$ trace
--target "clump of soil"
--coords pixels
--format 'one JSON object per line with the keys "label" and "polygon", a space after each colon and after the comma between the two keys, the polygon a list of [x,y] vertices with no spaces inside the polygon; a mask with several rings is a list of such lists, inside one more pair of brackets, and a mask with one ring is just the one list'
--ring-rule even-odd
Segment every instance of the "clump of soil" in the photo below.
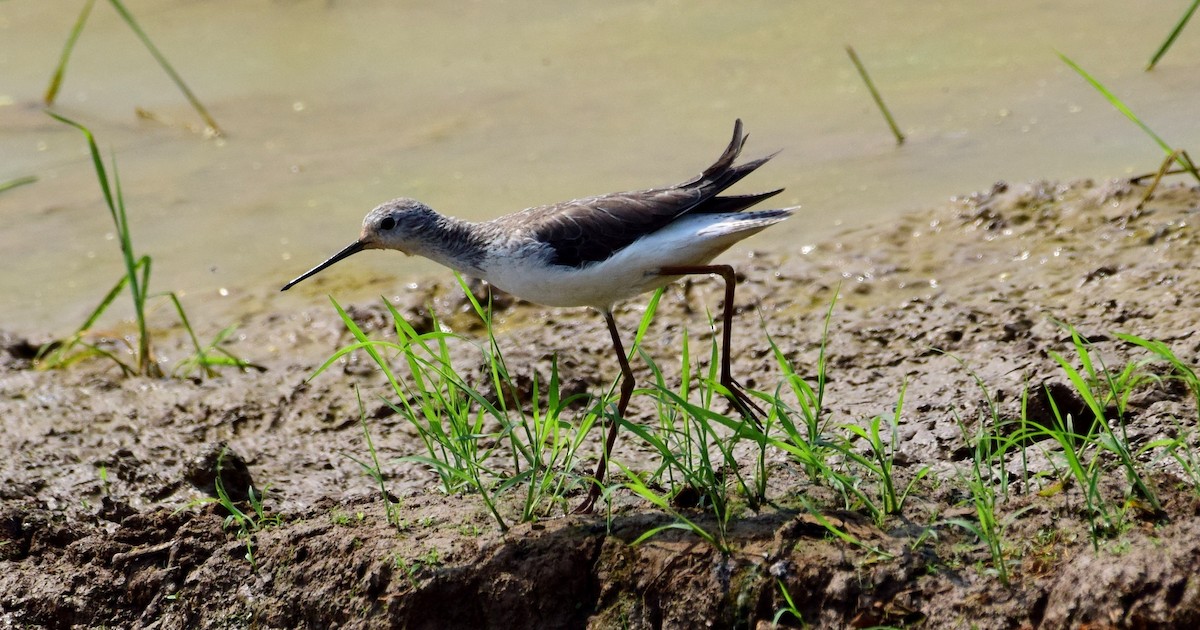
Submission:
{"label": "clump of soil", "polygon": [[[348,338],[339,319],[316,298],[313,310],[248,318],[233,349],[269,369],[204,380],[125,378],[99,359],[52,373],[30,369],[35,343],[0,334],[0,399],[6,456],[0,462],[0,622],[6,627],[634,627],[767,627],[790,595],[799,616],[783,614],[782,625],[838,628],[917,624],[932,628],[1194,627],[1200,624],[1200,499],[1176,466],[1147,452],[1140,465],[1162,502],[1162,511],[1125,507],[1125,527],[1092,539],[1081,492],[1045,459],[1025,466],[1063,483],[1016,489],[999,506],[1010,576],[1001,581],[985,546],[956,522],[975,518],[963,481],[973,451],[965,434],[993,412],[1051,422],[1054,408],[1080,423],[1096,422],[1051,352],[1078,362],[1065,322],[1075,327],[1114,371],[1149,355],[1114,336],[1118,331],[1165,342],[1188,365],[1197,365],[1200,272],[1194,263],[1200,190],[1179,186],[1161,189],[1139,210],[1143,188],[1124,182],[1033,183],[992,189],[795,252],[757,253],[741,261],[734,373],[746,387],[773,391],[782,379],[757,320],[805,378],[814,378],[826,312],[838,292],[829,327],[826,411],[834,425],[893,415],[903,388],[895,472],[904,484],[929,466],[901,514],[878,526],[857,507],[837,504],[782,453],[770,457],[773,505],[732,520],[726,554],[688,532],[673,529],[634,545],[643,532],[673,519],[619,490],[611,515],[552,517],[499,532],[475,496],[441,496],[428,469],[396,458],[421,451],[415,432],[382,401],[388,384],[366,357],[353,355],[313,380],[306,380]],[[615,373],[606,331],[595,314],[497,302],[497,337],[517,382],[544,381],[555,353],[565,392],[599,391]],[[1162,378],[1138,389],[1127,401],[1125,430],[1134,449],[1183,434],[1195,448],[1197,410],[1190,390]],[[721,296],[719,283],[692,281],[667,292],[643,348],[662,365],[672,366],[685,327],[702,341]],[[242,499],[266,491],[267,519],[248,539],[222,527],[227,510],[198,500],[215,492],[215,459],[230,463],[220,479]],[[426,303],[460,332],[479,333],[452,283],[431,282],[399,299],[398,307],[422,325]],[[355,386],[361,388],[369,424],[402,523],[389,525],[376,485],[353,459],[365,453]],[[614,457],[637,470],[656,467],[654,456],[625,434]],[[371,333],[386,336],[389,323],[383,308],[363,303],[350,312]],[[1115,467],[1105,491],[1124,498],[1129,483]],[[630,409],[634,420],[651,419],[653,402],[641,396]],[[634,304],[618,315],[626,331],[641,317]],[[830,535],[830,525],[860,541],[854,545]],[[700,525],[716,527],[702,512],[684,512]],[[777,229],[804,229],[801,216]]]}

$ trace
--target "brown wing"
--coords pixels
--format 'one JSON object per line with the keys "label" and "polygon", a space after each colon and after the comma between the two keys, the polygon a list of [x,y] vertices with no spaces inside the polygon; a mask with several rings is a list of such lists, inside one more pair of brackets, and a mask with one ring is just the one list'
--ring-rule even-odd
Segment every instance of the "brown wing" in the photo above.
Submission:
{"label": "brown wing", "polygon": [[689,213],[726,213],[740,211],[779,193],[782,189],[756,194],[720,197],[716,196],[771,159],[772,155],[737,166],[733,164],[745,142],[741,120],[736,120],[731,142],[719,159],[696,178],[671,187],[638,191],[615,193],[580,199],[534,208],[498,219],[506,228],[525,231],[538,240],[549,244],[554,253],[550,262],[559,265],[578,267],[605,260],[639,238],[662,228],[680,216]]}

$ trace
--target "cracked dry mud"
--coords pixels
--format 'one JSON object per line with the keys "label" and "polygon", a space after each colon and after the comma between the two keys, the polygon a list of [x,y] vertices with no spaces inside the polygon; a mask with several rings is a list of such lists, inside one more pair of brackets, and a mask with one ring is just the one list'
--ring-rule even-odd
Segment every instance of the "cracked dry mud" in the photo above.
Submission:
{"label": "cracked dry mud", "polygon": [[[310,311],[248,317],[232,350],[269,368],[264,372],[227,372],[210,380],[125,378],[101,360],[62,371],[35,371],[28,360],[38,341],[5,336],[0,378],[4,457],[0,464],[0,627],[225,627],[598,628],[769,627],[786,588],[808,627],[1130,628],[1200,627],[1200,498],[1164,458],[1142,463],[1163,502],[1163,514],[1129,509],[1129,526],[1091,546],[1079,488],[1065,482],[1050,492],[1016,492],[999,506],[1011,573],[1008,586],[997,579],[984,545],[948,520],[975,518],[961,479],[972,455],[958,420],[972,426],[989,413],[981,381],[1005,418],[1017,417],[1028,390],[1027,414],[1047,416],[1050,399],[1078,417],[1084,409],[1050,351],[1074,358],[1066,321],[1088,338],[1109,368],[1148,356],[1113,336],[1120,331],[1166,342],[1189,365],[1197,364],[1200,274],[1194,261],[1200,190],[1179,185],[1161,188],[1142,210],[1135,209],[1146,189],[1124,182],[1033,183],[997,187],[798,251],[763,253],[731,259],[742,274],[734,371],[745,386],[772,391],[783,378],[766,346],[764,328],[807,379],[813,377],[826,310],[840,288],[829,328],[827,412],[835,425],[891,415],[905,388],[895,466],[902,483],[930,465],[901,514],[878,527],[860,511],[846,510],[781,452],[770,455],[772,507],[741,513],[731,527],[732,554],[724,556],[690,533],[673,529],[634,546],[642,532],[672,520],[625,490],[617,490],[611,516],[553,516],[500,533],[475,496],[442,496],[427,469],[394,459],[420,450],[415,432],[381,402],[387,383],[366,357],[354,355],[309,382],[315,369],[350,337],[316,292]],[[599,391],[615,372],[606,333],[597,315],[497,300],[497,337],[517,381],[545,376],[555,353],[565,392]],[[255,534],[255,566],[214,505],[194,506],[220,444],[228,444],[257,484],[270,487],[266,506],[281,522]],[[719,307],[720,283],[694,281],[667,291],[643,347],[678,382],[678,346],[685,327],[702,344],[709,338],[706,310]],[[1141,387],[1129,400],[1126,429],[1134,448],[1183,434],[1194,442],[1198,411],[1187,389],[1167,379]],[[451,280],[441,277],[394,298],[416,320],[427,303],[466,336],[481,334]],[[376,486],[349,457],[364,453],[354,386],[360,386],[389,489],[401,502],[403,530],[387,524]],[[625,433],[615,457],[635,470],[653,470],[656,457]],[[387,336],[386,310],[368,302],[351,310],[372,335]],[[822,522],[834,524],[886,556],[832,538]],[[654,403],[639,395],[630,409],[634,420],[650,419]],[[1125,497],[1127,481],[1116,468],[1109,475],[1111,497]],[[641,316],[636,303],[617,314],[627,332]],[[472,357],[470,343],[460,342],[451,351]],[[779,229],[803,230],[802,215]],[[1050,472],[1046,458],[1026,465]],[[687,515],[711,526],[702,512]]]}

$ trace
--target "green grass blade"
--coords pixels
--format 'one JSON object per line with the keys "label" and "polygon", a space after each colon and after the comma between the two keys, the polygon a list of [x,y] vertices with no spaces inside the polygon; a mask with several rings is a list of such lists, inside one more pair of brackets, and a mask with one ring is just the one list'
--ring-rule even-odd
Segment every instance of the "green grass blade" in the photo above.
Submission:
{"label": "green grass blade", "polygon": [[[122,276],[105,296],[81,326],[69,338],[58,343],[57,347],[52,350],[53,341],[41,347],[35,357],[35,361],[46,368],[53,369],[67,366],[71,361],[68,355],[76,345],[89,346],[81,341],[83,337],[113,302],[128,283],[128,276]],[[129,371],[126,365],[114,356],[106,352],[97,352],[102,356],[109,356],[121,366],[123,371]]]}
{"label": "green grass blade", "polygon": [[397,506],[391,499],[373,441],[370,434],[365,407],[362,401],[360,388],[355,384],[354,389],[360,417],[360,425],[362,429],[368,453],[371,459],[371,465],[352,457],[350,458],[360,465],[378,485],[381,499],[384,503],[386,514],[389,524],[399,527],[400,520],[396,512]]}
{"label": "green grass blade", "polygon": [[371,346],[381,347],[399,351],[403,351],[404,347],[391,342],[367,340],[354,343],[343,347],[339,349],[332,355],[307,378],[311,381],[336,363],[339,359],[356,351]]}
{"label": "green grass blade", "polygon": [[[203,357],[205,353],[193,329],[182,305],[175,292],[169,292],[167,295],[174,306],[185,330],[188,335],[196,354],[197,359]],[[203,360],[199,360],[198,364],[202,369],[204,374],[209,377],[213,376],[213,372]]]}
{"label": "green grass blade", "polygon": [[891,559],[895,556],[880,548],[869,545],[836,525],[805,497],[802,494],[799,498],[807,511],[824,529],[842,541],[869,551],[884,559]]}
{"label": "green grass blade", "polygon": [[796,606],[793,599],[782,580],[776,578],[777,585],[787,605],[786,607],[777,610],[773,618],[773,627],[778,627],[779,622],[784,615],[791,614],[802,627],[805,626],[803,616]]}
{"label": "green grass blade", "polygon": [[649,327],[665,289],[666,288],[660,288],[655,291],[646,307],[644,315],[640,321],[635,336],[634,341],[630,349],[629,358],[633,357],[640,346],[645,334]]}
{"label": "green grass blade", "polygon": [[1098,401],[1083,375],[1077,370],[1061,355],[1053,351],[1048,351],[1048,355],[1058,363],[1074,386],[1077,394],[1081,397],[1094,416],[1097,423],[1103,423],[1107,421],[1104,407]]}
{"label": "green grass blade", "polygon": [[43,98],[45,104],[49,106],[53,104],[61,85],[70,56],[93,7],[95,0],[86,0],[84,5],[65,43],[59,60]]}
{"label": "green grass blade", "polygon": [[691,532],[698,536],[722,553],[728,553],[729,549],[723,540],[719,540],[710,532],[672,508],[666,498],[654,492],[632,471],[619,462],[615,462],[629,480],[624,486],[662,510],[675,519],[675,523],[655,527],[642,534],[631,544],[636,545],[663,531],[670,529],[679,529]]}
{"label": "green grass blade", "polygon": [[[1174,149],[1144,123],[1114,94],[1081,67],[1063,53],[1059,52],[1058,57],[1097,90],[1110,104],[1140,128],[1157,143],[1166,154],[1170,155],[1174,153]],[[1190,161],[1182,155],[1176,155],[1176,162],[1200,182],[1200,173]]]}
{"label": "green grass blade", "polygon": [[203,105],[163,55],[152,42],[120,0],[109,0],[110,3],[176,85],[216,136],[224,135],[221,129]]}
{"label": "green grass blade", "polygon": [[1170,153],[1174,149],[1144,123],[1114,94],[1089,73],[1060,51],[1057,56],[1090,84],[1096,90],[1115,108],[1138,126],[1158,144],[1165,152]]}
{"label": "green grass blade", "polygon": [[[156,371],[151,355],[150,342],[145,314],[146,291],[148,284],[152,264],[149,256],[142,256],[138,261],[142,272],[140,280],[131,280],[131,290],[134,294],[136,319],[139,332],[139,363],[144,374],[148,374]],[[129,269],[136,274],[136,266]],[[129,236],[126,232],[126,242]]]}
{"label": "green grass blade", "polygon": [[[269,369],[262,365],[243,359],[220,347],[237,329],[237,324],[231,324],[217,333],[214,339],[205,350],[206,354],[205,359],[211,365],[234,367],[244,371],[250,369],[260,372],[265,372]],[[222,356],[214,357],[207,353],[217,351]]]}
{"label": "green grass blade", "polygon": [[1187,386],[1196,400],[1200,402],[1200,379],[1193,368],[1182,360],[1162,341],[1150,340],[1135,335],[1116,333],[1116,337],[1128,343],[1139,346],[1149,351],[1170,364],[1175,370],[1177,375]]}
{"label": "green grass blade", "polygon": [[77,129],[83,133],[86,139],[93,162],[106,204],[116,221],[116,211],[106,169],[101,158],[95,139],[91,131],[80,123],[52,111],[45,112],[53,118]]}
{"label": "green grass blade", "polygon": [[457,270],[454,274],[456,280],[461,290],[478,317],[486,323],[490,321],[490,314],[489,309],[484,307],[474,295],[471,291],[468,282]]}
{"label": "green grass blade", "polygon": [[[402,388],[388,364],[375,348],[376,342],[371,342],[349,315],[331,295],[330,300],[347,328],[376,364],[380,366],[394,391],[401,392]],[[329,359],[310,379],[314,377],[329,366],[336,359]]]}
{"label": "green grass blade", "polygon": [[91,329],[99,318],[107,309],[116,298],[128,282],[128,276],[123,276],[112,288],[80,328],[81,333]]}
{"label": "green grass blade", "polygon": [[866,85],[874,101],[884,117],[896,140],[897,145],[903,145],[905,138],[894,119],[858,56],[852,47],[848,45],[845,48],[851,60],[855,66],[860,76]]}
{"label": "green grass blade", "polygon": [[1146,71],[1152,70],[1174,42],[1200,5],[1200,0],[1194,0],[1166,39],[1155,53],[1147,66]]}
{"label": "green grass blade", "polygon": [[38,181],[38,177],[34,176],[24,176],[0,183],[0,192],[4,192],[11,189],[24,185],[30,184]]}
{"label": "green grass blade", "polygon": [[132,365],[127,364],[114,354],[95,345],[81,342],[80,345],[87,349],[87,352],[79,353],[72,357],[68,357],[67,363],[63,367],[68,366],[93,355],[104,357],[116,363],[125,376],[134,376],[138,374]]}

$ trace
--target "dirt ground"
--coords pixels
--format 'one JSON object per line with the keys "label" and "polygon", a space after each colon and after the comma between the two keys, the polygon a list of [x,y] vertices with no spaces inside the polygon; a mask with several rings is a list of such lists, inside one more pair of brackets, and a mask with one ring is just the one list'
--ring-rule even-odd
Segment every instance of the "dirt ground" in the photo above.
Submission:
{"label": "dirt ground", "polygon": [[[1165,186],[1139,211],[1144,188],[1125,182],[1035,182],[994,188],[800,250],[727,257],[740,271],[734,369],[744,386],[772,392],[783,378],[765,343],[764,327],[805,378],[813,378],[826,311],[840,289],[829,327],[826,413],[834,425],[891,416],[904,389],[895,470],[902,483],[930,466],[903,510],[878,528],[862,509],[837,503],[781,452],[770,455],[772,506],[742,513],[731,525],[732,552],[726,555],[687,531],[671,530],[635,545],[642,532],[673,519],[625,490],[616,490],[611,515],[551,516],[501,532],[476,496],[444,496],[425,467],[394,460],[421,450],[414,431],[380,400],[391,390],[366,357],[353,355],[310,381],[314,369],[351,338],[323,295],[337,288],[312,283],[312,309],[247,318],[229,349],[267,368],[211,378],[124,378],[105,360],[93,360],[59,371],[35,371],[29,361],[41,340],[2,335],[0,390],[4,456],[0,461],[0,627],[342,628],[767,628],[789,593],[801,618],[782,616],[786,627],[1067,628],[1200,627],[1200,498],[1167,459],[1147,450],[1140,464],[1163,500],[1161,514],[1128,507],[1128,526],[1091,545],[1079,488],[1065,482],[1013,493],[999,505],[1010,583],[999,579],[985,545],[952,521],[976,518],[963,482],[972,451],[962,431],[987,417],[989,394],[1005,418],[1017,417],[1025,390],[1034,408],[1047,390],[1066,411],[1083,407],[1051,350],[1079,364],[1062,321],[1077,327],[1111,369],[1148,355],[1113,336],[1120,331],[1163,341],[1188,365],[1197,365],[1200,272],[1194,262],[1200,189]],[[599,391],[617,373],[606,332],[597,314],[497,301],[497,337],[512,373],[542,375],[556,353],[565,391]],[[254,535],[253,564],[216,505],[199,505],[222,443],[242,459],[274,519]],[[643,346],[677,383],[680,331],[707,340],[707,310],[720,307],[720,283],[698,280],[668,290]],[[1198,413],[1191,393],[1171,380],[1141,387],[1129,398],[1126,429],[1135,448],[1196,431]],[[464,335],[478,334],[448,273],[396,295],[397,308],[417,319],[427,303]],[[399,501],[403,527],[388,524],[376,483],[351,458],[365,453],[354,386],[361,388],[389,490]],[[614,458],[639,471],[658,464],[632,435],[622,435]],[[363,302],[352,312],[373,335],[388,336],[383,307]],[[1108,479],[1119,508],[1129,484],[1115,467]],[[635,329],[642,305],[628,305],[617,317],[627,332]],[[159,355],[178,358],[183,335],[172,330]],[[652,403],[640,395],[630,409],[634,420],[649,419]],[[832,523],[865,545],[837,540],[822,523]],[[804,232],[802,215],[774,229]],[[1053,471],[1047,460],[1027,463],[1032,470]],[[705,513],[683,511],[709,527]]]}

